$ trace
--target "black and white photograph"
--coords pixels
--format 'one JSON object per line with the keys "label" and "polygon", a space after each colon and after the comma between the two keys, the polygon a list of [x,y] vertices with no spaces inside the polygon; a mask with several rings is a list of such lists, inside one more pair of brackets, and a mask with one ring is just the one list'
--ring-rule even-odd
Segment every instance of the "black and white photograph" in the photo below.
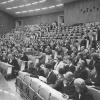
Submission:
{"label": "black and white photograph", "polygon": [[100,0],[0,0],[0,100],[100,100]]}

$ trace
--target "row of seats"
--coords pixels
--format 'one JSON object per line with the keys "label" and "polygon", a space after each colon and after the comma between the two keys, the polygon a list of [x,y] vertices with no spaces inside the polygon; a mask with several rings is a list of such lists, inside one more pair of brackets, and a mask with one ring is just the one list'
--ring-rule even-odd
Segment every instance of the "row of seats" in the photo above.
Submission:
{"label": "row of seats", "polygon": [[[39,80],[40,79],[35,78],[31,78],[29,73],[25,72],[21,72],[20,70],[19,75],[16,80],[16,85],[19,89],[20,90],[27,94],[27,95],[30,99],[31,100],[68,100],[68,96],[67,95],[64,97],[63,98],[63,94],[55,90],[48,85]],[[96,89],[94,88],[96,87],[92,87],[88,86],[89,91],[93,94],[94,100],[100,100],[100,90]]]}
{"label": "row of seats", "polygon": [[19,90],[24,92],[31,100],[68,100],[68,96],[67,95],[63,97],[63,94],[55,90],[48,85],[39,80],[40,79],[35,78],[31,78],[30,76],[31,75],[25,72],[21,72],[20,70],[19,75],[16,80],[16,85],[19,89]]}

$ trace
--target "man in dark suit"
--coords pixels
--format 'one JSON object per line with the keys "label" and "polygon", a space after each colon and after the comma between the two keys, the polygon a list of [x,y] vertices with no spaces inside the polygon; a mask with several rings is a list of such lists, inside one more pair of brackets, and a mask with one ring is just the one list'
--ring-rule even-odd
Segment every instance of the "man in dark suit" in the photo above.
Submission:
{"label": "man in dark suit", "polygon": [[79,78],[78,78],[74,80],[75,92],[75,96],[74,100],[94,100],[93,96],[86,86],[85,81],[83,79]]}
{"label": "man in dark suit", "polygon": [[13,55],[11,61],[10,59],[8,63],[12,65],[13,66],[12,69],[12,76],[16,76],[18,73],[20,69],[20,67],[18,63],[18,62],[14,56]]}
{"label": "man in dark suit", "polygon": [[65,68],[60,68],[59,71],[59,73],[57,81],[55,82],[56,83],[51,86],[58,91],[63,92],[64,84],[63,83],[64,79],[64,75],[62,74],[65,74]]}
{"label": "man in dark suit", "polygon": [[24,52],[21,58],[21,60],[26,61],[28,61],[28,58],[26,54]]}
{"label": "man in dark suit", "polygon": [[29,68],[28,67],[28,61],[27,63],[28,59],[28,57],[24,52],[21,58],[21,60],[26,61],[25,64],[25,69]]}
{"label": "man in dark suit", "polygon": [[94,53],[93,55],[92,53],[93,58],[94,66],[96,70],[97,75],[96,76],[95,81],[95,85],[100,86],[100,61],[99,54],[98,53]]}
{"label": "man in dark suit", "polygon": [[7,63],[8,61],[6,52],[5,54],[4,52],[2,57],[1,55],[1,61]]}
{"label": "man in dark suit", "polygon": [[52,65],[48,63],[46,65],[46,69],[47,67],[49,74],[48,72],[47,80],[47,84],[55,84],[56,80],[57,80],[57,76],[52,69]]}
{"label": "man in dark suit", "polygon": [[68,96],[69,94],[69,99],[73,99],[75,95],[74,96],[75,92],[74,81],[74,74],[73,73],[69,71],[70,72],[68,72],[64,75],[64,79],[63,84],[64,84],[63,93],[67,94]]}
{"label": "man in dark suit", "polygon": [[78,66],[79,66],[78,70],[75,72],[75,76],[76,78],[80,78],[84,79],[87,85],[91,85],[91,83],[89,75],[90,73],[88,68],[87,68],[84,60],[80,60],[82,61],[78,62]]}
{"label": "man in dark suit", "polygon": [[80,46],[84,46],[86,48],[87,41],[86,40],[84,36],[80,44]]}

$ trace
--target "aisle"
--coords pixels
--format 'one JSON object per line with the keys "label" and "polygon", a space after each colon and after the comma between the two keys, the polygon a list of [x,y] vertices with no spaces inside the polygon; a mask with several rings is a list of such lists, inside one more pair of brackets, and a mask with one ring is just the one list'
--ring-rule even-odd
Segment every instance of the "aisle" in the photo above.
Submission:
{"label": "aisle", "polygon": [[10,81],[6,81],[4,77],[3,77],[1,73],[0,74],[0,100],[23,100],[20,96],[20,95],[16,93],[15,82],[15,80]]}
{"label": "aisle", "polygon": [[7,82],[9,86],[13,91],[18,98],[18,100],[24,100],[16,91],[15,82],[16,80],[14,78],[13,80],[7,81]]}

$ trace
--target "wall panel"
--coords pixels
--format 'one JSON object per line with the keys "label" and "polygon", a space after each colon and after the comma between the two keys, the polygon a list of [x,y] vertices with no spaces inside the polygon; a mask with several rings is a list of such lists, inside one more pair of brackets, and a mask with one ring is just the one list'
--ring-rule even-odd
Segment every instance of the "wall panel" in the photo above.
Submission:
{"label": "wall panel", "polygon": [[15,19],[11,16],[1,11],[0,12],[0,34],[3,34],[8,32],[11,31],[12,27],[13,29],[15,25]]}
{"label": "wall panel", "polygon": [[69,24],[68,25],[70,24],[83,23],[96,21],[100,21],[100,5],[99,7],[100,3],[100,0],[80,0],[80,1],[69,3],[64,5],[64,14],[65,24]]}
{"label": "wall panel", "polygon": [[57,13],[53,13],[42,15],[35,16],[25,17],[19,18],[16,20],[23,20],[23,24],[26,25],[30,24],[29,25],[35,24],[46,23],[51,23],[58,20],[58,16],[60,15],[64,15],[64,12],[55,12]]}

